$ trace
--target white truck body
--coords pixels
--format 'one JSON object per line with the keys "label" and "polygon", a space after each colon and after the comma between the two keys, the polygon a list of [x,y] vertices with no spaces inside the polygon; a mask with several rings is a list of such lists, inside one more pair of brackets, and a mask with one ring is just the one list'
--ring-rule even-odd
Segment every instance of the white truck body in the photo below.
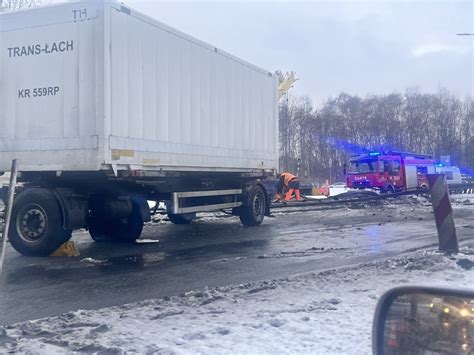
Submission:
{"label": "white truck body", "polygon": [[455,184],[459,184],[463,183],[461,173],[459,168],[454,166],[441,166],[437,165],[436,168],[436,173],[440,174],[444,174],[446,182],[448,185]]}
{"label": "white truck body", "polygon": [[262,171],[273,172],[278,168],[278,80],[276,76],[116,2],[104,1],[83,1],[0,14],[0,171],[9,171],[12,159],[17,158],[21,171],[89,171],[110,170],[248,172]]}

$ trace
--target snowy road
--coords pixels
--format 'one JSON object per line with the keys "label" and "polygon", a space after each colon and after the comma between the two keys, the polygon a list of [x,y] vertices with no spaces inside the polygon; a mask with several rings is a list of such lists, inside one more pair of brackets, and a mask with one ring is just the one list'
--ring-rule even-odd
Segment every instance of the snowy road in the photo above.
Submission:
{"label": "snowy road", "polygon": [[[235,218],[203,218],[188,226],[176,226],[167,222],[147,225],[142,239],[159,241],[159,243],[144,243],[131,246],[93,243],[86,232],[78,232],[73,237],[82,255],[76,258],[29,258],[20,256],[9,246],[6,261],[6,273],[2,276],[0,299],[0,324],[10,324],[21,321],[56,315],[79,309],[94,309],[154,298],[172,297],[192,290],[286,277],[355,265],[404,255],[429,247],[434,249],[438,240],[430,206],[408,196],[403,205],[368,206],[363,209],[344,209],[298,213],[276,213],[276,218],[267,219],[261,227],[250,229],[241,227]],[[455,208],[456,223],[461,244],[474,241],[474,207],[457,204]]]}

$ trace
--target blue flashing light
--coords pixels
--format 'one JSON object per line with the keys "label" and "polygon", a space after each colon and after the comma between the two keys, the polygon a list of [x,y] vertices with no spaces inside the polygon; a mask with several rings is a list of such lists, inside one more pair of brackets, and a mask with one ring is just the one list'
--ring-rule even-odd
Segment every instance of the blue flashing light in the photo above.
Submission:
{"label": "blue flashing light", "polygon": [[379,152],[371,152],[370,151],[369,156],[378,156],[382,154]]}
{"label": "blue flashing light", "polygon": [[436,163],[436,167],[441,167],[445,166],[441,163],[437,164]]}

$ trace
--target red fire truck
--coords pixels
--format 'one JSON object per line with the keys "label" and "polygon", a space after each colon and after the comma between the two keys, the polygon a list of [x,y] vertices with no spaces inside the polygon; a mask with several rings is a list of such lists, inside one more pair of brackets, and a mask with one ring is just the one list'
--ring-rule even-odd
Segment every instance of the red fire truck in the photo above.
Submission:
{"label": "red fire truck", "polygon": [[411,153],[397,152],[371,152],[366,154],[355,155],[351,157],[349,169],[346,174],[347,183],[348,187],[358,189],[372,188],[385,192],[393,192],[403,190],[410,188],[428,188],[427,174],[435,174],[435,161],[432,156]]}

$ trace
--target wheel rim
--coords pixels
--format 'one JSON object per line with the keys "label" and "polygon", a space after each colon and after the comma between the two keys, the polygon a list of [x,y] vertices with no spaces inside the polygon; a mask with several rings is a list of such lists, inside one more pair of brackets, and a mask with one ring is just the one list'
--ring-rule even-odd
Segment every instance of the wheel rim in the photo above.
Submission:
{"label": "wheel rim", "polygon": [[34,242],[41,238],[47,228],[48,222],[47,214],[42,207],[36,204],[31,204],[24,207],[18,214],[16,221],[16,226],[17,232],[21,239],[29,243]]}
{"label": "wheel rim", "polygon": [[264,198],[263,193],[259,192],[257,192],[254,198],[253,205],[253,209],[255,217],[259,220],[262,218],[263,218],[264,212]]}

